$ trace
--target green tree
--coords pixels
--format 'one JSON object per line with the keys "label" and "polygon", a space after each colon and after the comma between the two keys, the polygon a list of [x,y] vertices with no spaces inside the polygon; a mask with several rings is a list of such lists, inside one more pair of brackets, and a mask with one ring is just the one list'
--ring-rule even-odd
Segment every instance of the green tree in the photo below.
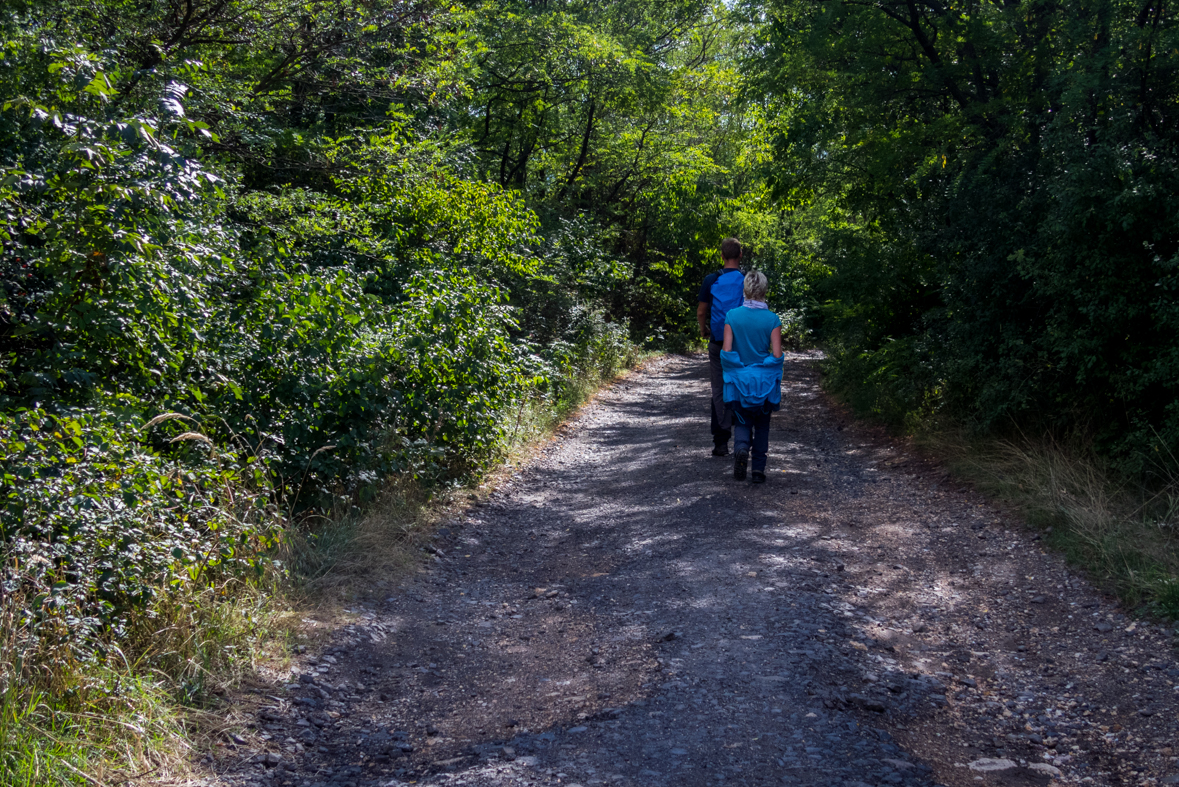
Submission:
{"label": "green tree", "polygon": [[873,4],[773,1],[746,8],[764,22],[758,50],[751,55],[752,89],[781,107],[776,130],[776,192],[822,217],[815,236],[834,272],[822,290],[821,329],[835,349],[835,375],[866,405],[895,420],[923,408],[945,406],[987,429],[1017,421],[1064,428],[1092,425],[1100,442],[1132,468],[1166,444],[1174,454],[1179,428],[1172,409],[1179,382],[1172,353],[1177,338],[1171,310],[1177,243],[1173,213],[1175,56],[1173,12],[1162,4],[1101,1],[1070,6],[1043,4],[889,2]]}

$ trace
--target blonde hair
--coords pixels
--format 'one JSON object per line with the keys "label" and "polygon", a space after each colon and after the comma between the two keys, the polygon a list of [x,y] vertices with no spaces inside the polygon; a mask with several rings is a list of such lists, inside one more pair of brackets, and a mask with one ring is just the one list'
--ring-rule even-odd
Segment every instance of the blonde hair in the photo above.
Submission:
{"label": "blonde hair", "polygon": [[744,298],[747,300],[764,301],[768,288],[768,281],[766,276],[759,271],[752,271],[745,276],[744,281]]}

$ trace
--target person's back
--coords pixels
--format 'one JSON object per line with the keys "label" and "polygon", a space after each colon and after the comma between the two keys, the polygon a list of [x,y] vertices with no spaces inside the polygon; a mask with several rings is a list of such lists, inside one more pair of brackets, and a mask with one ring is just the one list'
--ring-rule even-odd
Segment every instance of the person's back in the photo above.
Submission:
{"label": "person's back", "polygon": [[751,449],[753,457],[753,483],[764,483],[771,413],[780,407],[781,395],[780,391],[783,357],[781,346],[781,322],[777,315],[768,309],[766,302],[768,282],[764,274],[753,270],[744,279],[744,305],[727,311],[721,357],[725,390],[724,399],[732,414],[735,437],[734,479],[744,480]]}
{"label": "person's back", "polygon": [[771,336],[774,329],[782,327],[780,320],[774,312],[768,310],[742,306],[729,312],[726,321],[732,330],[733,348],[739,355],[742,363],[748,366],[758,363],[771,353]]}

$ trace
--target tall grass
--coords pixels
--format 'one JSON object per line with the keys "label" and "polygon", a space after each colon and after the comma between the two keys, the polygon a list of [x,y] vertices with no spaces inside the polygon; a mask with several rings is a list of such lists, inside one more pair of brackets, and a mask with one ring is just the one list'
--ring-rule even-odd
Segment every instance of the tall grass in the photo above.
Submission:
{"label": "tall grass", "polygon": [[1029,524],[1044,531],[1048,543],[1129,605],[1162,618],[1179,619],[1179,479],[1173,478],[1149,486],[1120,478],[1092,452],[1048,438],[1040,440],[969,441],[957,433],[944,432],[925,438],[925,443],[950,458],[952,469],[1021,512]]}
{"label": "tall grass", "polygon": [[104,784],[146,773],[167,776],[182,769],[185,746],[182,722],[161,680],[102,660],[80,661],[66,652],[33,654],[25,642],[10,604],[0,623],[0,784],[13,787],[43,787],[56,784]]}
{"label": "tall grass", "polygon": [[160,781],[189,772],[190,708],[205,702],[253,668],[265,643],[273,641],[273,616],[262,588],[235,583],[211,588],[177,588],[131,620],[119,640],[100,638],[91,649],[79,649],[76,641],[63,636],[57,642],[42,629],[34,637],[23,623],[25,601],[10,594],[0,604],[0,783],[8,787],[42,787],[59,784],[108,785],[136,779]]}
{"label": "tall grass", "polygon": [[449,496],[432,494],[418,479],[404,476],[388,478],[372,500],[361,508],[345,504],[325,515],[305,518],[289,529],[280,557],[289,570],[288,581],[283,589],[284,603],[296,606],[318,606],[330,600],[353,597],[361,587],[367,595],[388,587],[417,564],[420,554],[417,550]]}

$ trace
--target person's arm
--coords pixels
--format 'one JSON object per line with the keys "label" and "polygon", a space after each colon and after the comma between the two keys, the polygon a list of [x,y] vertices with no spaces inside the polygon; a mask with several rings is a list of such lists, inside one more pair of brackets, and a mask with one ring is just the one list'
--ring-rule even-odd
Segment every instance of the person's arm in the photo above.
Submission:
{"label": "person's arm", "polygon": [[710,304],[706,301],[699,301],[697,311],[697,318],[701,337],[710,337]]}
{"label": "person's arm", "polygon": [[733,332],[731,326],[726,323],[724,327],[723,350],[727,352],[732,351],[733,339]]}
{"label": "person's arm", "polygon": [[[779,326],[772,330],[770,338],[770,346],[772,355],[776,358],[780,358],[783,356],[781,334],[781,327]],[[726,327],[726,342],[729,335],[727,325]]]}

